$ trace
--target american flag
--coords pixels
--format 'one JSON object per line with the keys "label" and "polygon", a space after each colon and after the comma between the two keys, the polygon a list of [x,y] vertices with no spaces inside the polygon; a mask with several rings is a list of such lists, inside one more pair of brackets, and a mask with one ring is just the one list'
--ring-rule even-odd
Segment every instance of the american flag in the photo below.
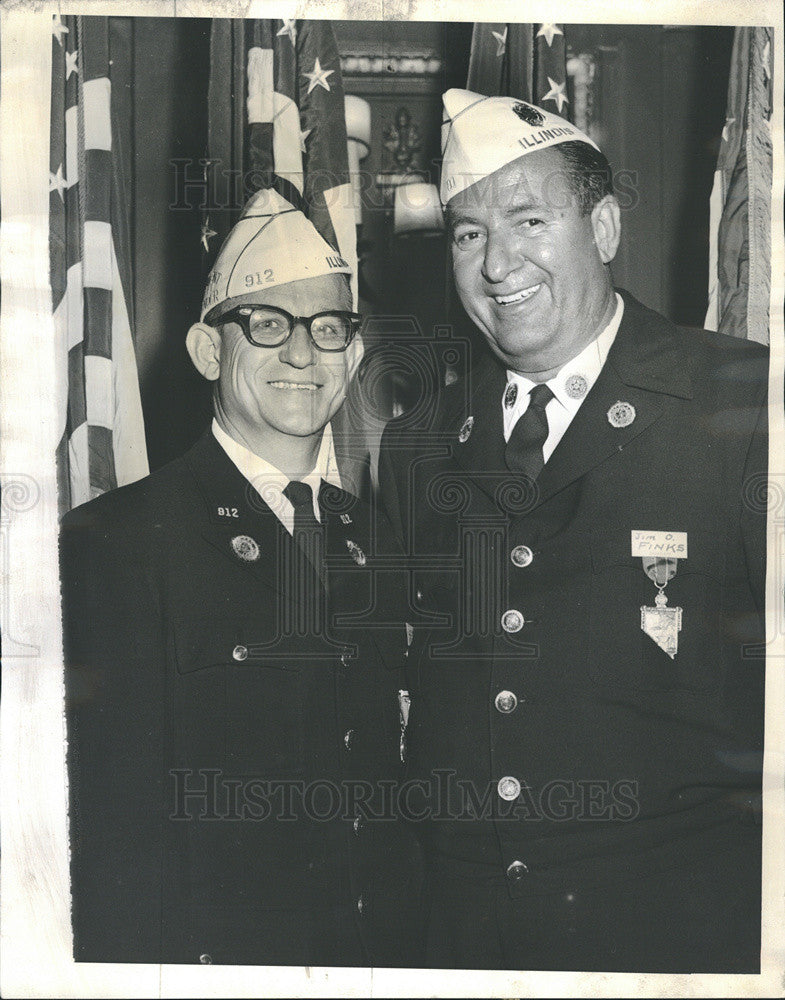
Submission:
{"label": "american flag", "polygon": [[467,86],[469,90],[489,96],[510,96],[535,103],[550,111],[572,120],[567,93],[566,43],[563,25],[546,23],[532,24],[476,23],[473,30]]}
{"label": "american flag", "polygon": [[710,202],[709,297],[705,327],[723,333],[768,344],[769,340],[769,309],[771,273],[771,193],[773,162],[771,123],[773,104],[773,29],[769,27],[739,27],[735,29],[728,91],[728,104]]}
{"label": "american flag", "polygon": [[338,49],[333,28],[328,21],[282,20],[220,20],[213,21],[211,36],[211,65],[208,104],[208,154],[205,166],[208,182],[208,204],[204,211],[202,235],[207,270],[249,195],[263,187],[275,187],[285,198],[304,211],[325,239],[350,263],[356,275],[356,231],[348,161],[344,98]]}
{"label": "american flag", "polygon": [[[52,30],[52,62],[50,180],[50,269],[57,352],[58,386],[62,431],[57,453],[59,497],[62,512],[116,487],[140,478],[149,472],[129,305],[131,287],[127,180],[120,154],[120,135],[112,85],[113,63],[128,65],[123,28],[102,17],[54,16]],[[121,92],[116,99],[127,100]]]}

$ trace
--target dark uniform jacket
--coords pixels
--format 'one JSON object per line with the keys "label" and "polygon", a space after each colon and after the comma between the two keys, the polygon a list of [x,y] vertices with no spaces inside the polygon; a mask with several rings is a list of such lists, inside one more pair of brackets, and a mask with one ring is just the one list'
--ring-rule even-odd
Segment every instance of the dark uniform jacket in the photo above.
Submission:
{"label": "dark uniform jacket", "polygon": [[[385,430],[380,461],[381,492],[411,557],[414,596],[423,609],[442,618],[416,639],[409,658],[409,776],[429,783],[421,804],[424,836],[433,859],[464,861],[506,878],[511,897],[608,885],[712,857],[727,890],[728,912],[710,919],[732,919],[734,894],[741,885],[759,887],[761,766],[763,745],[765,520],[767,350],[756,345],[701,331],[679,329],[626,294],[623,320],[601,373],[532,489],[505,467],[501,402],[507,375],[490,354],[466,379],[443,390],[425,417],[399,418]],[[677,652],[672,660],[641,628],[641,607],[654,607],[657,590],[630,549],[632,531],[687,533],[688,553],[664,591],[670,607],[683,609]]]}
{"label": "dark uniform jacket", "polygon": [[138,483],[107,494],[68,513],[62,526],[61,555],[65,637],[73,929],[75,959],[87,961],[332,965],[406,965],[417,959],[421,874],[413,838],[395,821],[390,788],[399,777],[401,726],[399,704],[406,639],[402,616],[382,603],[384,588],[374,584],[384,526],[352,495],[322,486],[328,585],[326,619],[315,617],[320,585],[315,573],[305,589],[291,582],[296,543],[208,432],[186,455]]}

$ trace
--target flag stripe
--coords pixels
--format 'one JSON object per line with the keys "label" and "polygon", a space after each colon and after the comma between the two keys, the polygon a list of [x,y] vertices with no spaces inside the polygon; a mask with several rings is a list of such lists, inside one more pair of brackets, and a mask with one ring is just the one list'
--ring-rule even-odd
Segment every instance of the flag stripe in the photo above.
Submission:
{"label": "flag stripe", "polygon": [[82,342],[84,325],[84,306],[82,268],[81,258],[70,267],[67,273],[67,288],[60,306],[65,308],[64,321],[66,325],[67,345],[68,349]]}
{"label": "flag stripe", "polygon": [[111,289],[113,284],[111,264],[112,240],[111,223],[93,220],[84,220],[84,244],[83,248],[84,278],[85,287],[90,287]]}
{"label": "flag stripe", "polygon": [[86,355],[95,356],[111,360],[112,356],[112,338],[111,334],[112,314],[112,291],[102,288],[85,286],[83,290],[84,314],[83,326],[84,332],[84,350]]}
{"label": "flag stripe", "polygon": [[273,99],[273,51],[269,49],[254,46],[248,50],[248,99],[247,106],[248,120],[250,124],[272,122],[274,114]]}
{"label": "flag stripe", "polygon": [[111,429],[102,426],[87,424],[87,450],[89,457],[90,479],[89,477],[90,497],[92,498],[112,489],[117,485],[117,477],[115,464],[114,441]]}
{"label": "flag stripe", "polygon": [[87,418],[84,377],[84,362],[83,345],[81,341],[68,351],[68,412],[66,428],[70,436]]}
{"label": "flag stripe", "polygon": [[80,18],[80,36],[82,60],[82,77],[84,81],[90,81],[100,77],[107,77],[109,65],[108,40],[108,23],[106,17],[93,17],[87,16]]}
{"label": "flag stripe", "polygon": [[84,82],[83,90],[85,129],[85,149],[111,150],[111,128],[110,111],[111,89],[109,78],[104,77]]}
{"label": "flag stripe", "polygon": [[90,184],[85,186],[83,196],[85,219],[89,221],[102,222],[111,216],[111,152],[100,149],[86,149],[84,159],[86,173],[90,178]]}
{"label": "flag stripe", "polygon": [[111,429],[113,420],[112,359],[85,353],[84,361],[86,410],[87,421],[90,426],[99,426]]}

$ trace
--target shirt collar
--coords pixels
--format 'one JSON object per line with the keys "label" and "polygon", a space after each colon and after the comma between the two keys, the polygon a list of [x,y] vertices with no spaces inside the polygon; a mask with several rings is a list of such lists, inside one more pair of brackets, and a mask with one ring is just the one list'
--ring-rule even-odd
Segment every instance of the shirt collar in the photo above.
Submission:
{"label": "shirt collar", "polygon": [[[289,478],[273,465],[238,442],[221,428],[213,417],[212,432],[218,442],[241,473],[255,488],[263,500],[290,531],[293,517],[293,507],[282,492],[289,482]],[[315,514],[319,520],[318,498],[321,482],[342,488],[336,457],[332,429],[329,423],[325,426],[314,469],[301,480],[312,488]]]}
{"label": "shirt collar", "polygon": [[[546,382],[560,404],[571,412],[576,412],[599,376],[611,347],[616,337],[623,316],[624,304],[620,295],[616,293],[616,309],[610,321],[597,337],[584,348],[579,354],[564,365],[557,374]],[[517,384],[519,398],[528,395],[536,383],[519,373],[507,370],[508,384]]]}

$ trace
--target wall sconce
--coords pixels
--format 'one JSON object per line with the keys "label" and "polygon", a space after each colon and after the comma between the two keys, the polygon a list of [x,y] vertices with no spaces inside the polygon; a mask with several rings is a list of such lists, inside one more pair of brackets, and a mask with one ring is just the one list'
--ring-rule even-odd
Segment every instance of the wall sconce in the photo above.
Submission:
{"label": "wall sconce", "polygon": [[353,201],[356,225],[362,225],[362,186],[360,178],[360,161],[368,155],[370,149],[371,129],[371,108],[367,101],[354,95],[347,95],[345,97],[345,114],[347,130],[349,168],[353,194]]}
{"label": "wall sconce", "polygon": [[409,237],[413,236],[434,237],[442,234],[445,227],[443,214],[436,185],[416,181],[401,185],[395,189],[394,202],[394,235],[398,237]]}

